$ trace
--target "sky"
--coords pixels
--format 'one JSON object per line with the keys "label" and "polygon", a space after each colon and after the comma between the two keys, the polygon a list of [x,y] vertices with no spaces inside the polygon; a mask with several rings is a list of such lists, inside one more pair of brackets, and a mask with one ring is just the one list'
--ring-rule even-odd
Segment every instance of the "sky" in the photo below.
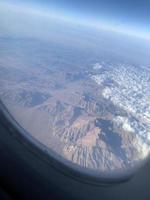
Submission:
{"label": "sky", "polygon": [[65,18],[74,21],[88,25],[92,25],[98,28],[104,28],[116,31],[139,36],[150,39],[150,1],[148,0],[90,0],[23,0],[0,0],[0,2],[5,3],[16,5],[20,5],[30,7],[30,9],[37,9],[42,11],[40,12],[48,13],[52,12]]}

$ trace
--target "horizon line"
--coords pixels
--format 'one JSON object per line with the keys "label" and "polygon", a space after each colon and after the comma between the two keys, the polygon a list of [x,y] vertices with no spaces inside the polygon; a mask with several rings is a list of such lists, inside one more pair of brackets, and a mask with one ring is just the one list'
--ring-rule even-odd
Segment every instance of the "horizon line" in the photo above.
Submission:
{"label": "horizon line", "polygon": [[[150,41],[150,34],[138,32],[139,31],[133,28],[132,31],[129,27],[127,31],[127,27],[123,26],[118,27],[118,24],[116,28],[115,25],[109,23],[105,21],[105,22],[98,19],[99,20],[94,20],[90,18],[87,19],[89,20],[82,19],[82,20],[77,17],[72,15],[72,16],[65,12],[61,10],[52,10],[52,9],[48,11],[48,9],[44,8],[39,8],[38,5],[36,9],[35,4],[32,4],[32,8],[26,3],[24,4],[20,3],[16,5],[17,4],[10,3],[2,0],[0,3],[3,6],[10,7],[15,11],[24,11],[22,12],[33,14],[40,15],[43,17],[54,19],[62,20],[63,21],[76,24],[77,25],[82,25],[82,26],[95,28],[95,30],[101,30],[110,31],[115,33],[119,33],[124,35],[138,38],[143,39]],[[23,8],[25,9],[22,9]]]}

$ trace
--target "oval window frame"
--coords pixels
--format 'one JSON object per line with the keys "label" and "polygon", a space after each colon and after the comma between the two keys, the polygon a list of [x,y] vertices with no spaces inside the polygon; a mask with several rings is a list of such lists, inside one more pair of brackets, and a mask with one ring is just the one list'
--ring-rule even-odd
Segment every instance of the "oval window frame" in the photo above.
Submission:
{"label": "oval window frame", "polygon": [[44,162],[50,167],[51,167],[58,172],[68,177],[81,182],[84,183],[93,185],[104,186],[119,184],[125,182],[129,180],[135,175],[139,168],[140,168],[145,164],[148,159],[144,160],[140,165],[135,168],[129,170],[128,173],[121,174],[116,176],[111,177],[107,177],[107,175],[103,176],[101,173],[93,172],[94,171],[87,168],[83,168],[72,162],[62,157],[51,149],[47,147],[43,144],[41,143],[23,128],[19,125],[19,124],[13,117],[2,101],[0,99],[0,123],[6,128],[8,132],[10,137],[13,137],[15,140],[26,148],[28,152],[37,157]]}

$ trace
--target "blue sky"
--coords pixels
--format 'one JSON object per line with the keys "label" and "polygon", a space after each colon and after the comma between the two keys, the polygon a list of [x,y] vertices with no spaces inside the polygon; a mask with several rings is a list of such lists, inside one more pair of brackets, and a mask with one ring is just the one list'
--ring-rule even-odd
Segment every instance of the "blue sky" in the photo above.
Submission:
{"label": "blue sky", "polygon": [[22,1],[16,0],[1,0],[1,2],[7,2],[15,4],[21,4],[46,12],[50,12],[52,11],[58,13],[63,16],[69,19],[87,24],[93,24],[97,27],[102,26],[115,30],[122,32],[126,32],[130,34],[137,35],[144,37],[150,38],[150,1],[148,0],[101,0],[45,0],[26,0]]}

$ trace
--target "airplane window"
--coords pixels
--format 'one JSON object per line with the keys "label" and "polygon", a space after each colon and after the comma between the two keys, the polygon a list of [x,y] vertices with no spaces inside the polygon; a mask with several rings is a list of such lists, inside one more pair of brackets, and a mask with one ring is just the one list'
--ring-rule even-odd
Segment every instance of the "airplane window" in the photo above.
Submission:
{"label": "airplane window", "polygon": [[144,163],[148,159],[150,151],[150,49],[150,39],[148,31],[144,31],[138,25],[133,22],[129,23],[120,21],[105,19],[104,13],[98,15],[98,13],[88,16],[86,10],[81,11],[82,7],[74,13],[72,7],[68,2],[68,7],[62,7],[53,1],[24,1],[24,3],[19,1],[2,1],[0,3],[0,98],[10,113],[20,126],[30,135],[51,151],[58,155],[69,167],[74,167],[79,171],[97,175],[99,177],[113,178],[125,176],[132,173]]}

